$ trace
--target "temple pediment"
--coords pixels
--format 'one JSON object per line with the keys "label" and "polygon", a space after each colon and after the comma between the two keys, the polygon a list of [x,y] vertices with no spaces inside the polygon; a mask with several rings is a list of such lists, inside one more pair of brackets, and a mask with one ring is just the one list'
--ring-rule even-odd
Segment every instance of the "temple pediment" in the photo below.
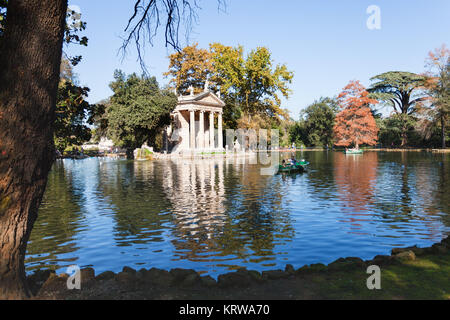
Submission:
{"label": "temple pediment", "polygon": [[225,104],[219,97],[212,92],[208,91],[195,95],[193,95],[183,96],[179,97],[179,105],[184,105],[188,104],[193,105],[200,105],[215,107],[219,107],[224,108]]}

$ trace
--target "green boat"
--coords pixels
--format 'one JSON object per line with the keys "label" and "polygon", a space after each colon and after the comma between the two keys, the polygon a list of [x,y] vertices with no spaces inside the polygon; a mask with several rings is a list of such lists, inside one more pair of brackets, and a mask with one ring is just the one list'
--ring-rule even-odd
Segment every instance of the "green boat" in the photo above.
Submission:
{"label": "green boat", "polygon": [[278,172],[281,173],[298,173],[305,172],[306,170],[306,166],[310,163],[308,162],[303,160],[299,162],[295,162],[297,163],[293,165],[289,165],[283,166],[284,165],[279,165]]}
{"label": "green boat", "polygon": [[359,149],[347,149],[345,152],[345,154],[363,154],[363,150]]}

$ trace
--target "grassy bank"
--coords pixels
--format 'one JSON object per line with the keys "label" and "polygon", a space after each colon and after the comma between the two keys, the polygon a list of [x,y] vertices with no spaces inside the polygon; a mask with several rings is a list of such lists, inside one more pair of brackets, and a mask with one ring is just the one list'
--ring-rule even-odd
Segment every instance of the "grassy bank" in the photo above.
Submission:
{"label": "grassy bank", "polygon": [[[82,279],[81,290],[67,290],[66,285],[68,276],[64,274],[58,276],[48,271],[40,271],[29,277],[30,286],[36,295],[33,299],[196,299],[200,300],[223,299],[343,299],[450,299],[450,237],[429,248],[416,248],[394,249],[391,256],[378,256],[368,262],[357,258],[341,258],[327,266],[320,264],[309,265],[296,270],[288,264],[285,270],[277,270],[262,272],[243,270],[219,276],[218,281],[208,276],[202,276],[193,270],[181,269],[174,269],[170,271],[155,269],[136,271],[126,266],[121,273],[105,272],[95,276],[94,269],[85,269],[81,271]],[[371,265],[378,265],[381,270],[381,290],[368,290],[366,283],[368,278],[367,269]]]}

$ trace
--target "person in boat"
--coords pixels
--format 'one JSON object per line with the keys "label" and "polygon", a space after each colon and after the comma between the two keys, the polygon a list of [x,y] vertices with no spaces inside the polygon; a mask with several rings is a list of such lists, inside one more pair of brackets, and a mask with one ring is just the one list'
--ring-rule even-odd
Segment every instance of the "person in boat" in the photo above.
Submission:
{"label": "person in boat", "polygon": [[291,161],[291,165],[296,165],[297,163],[297,161],[294,156],[293,158],[292,156]]}
{"label": "person in boat", "polygon": [[285,168],[286,166],[286,162],[283,158],[282,163],[282,167]]}

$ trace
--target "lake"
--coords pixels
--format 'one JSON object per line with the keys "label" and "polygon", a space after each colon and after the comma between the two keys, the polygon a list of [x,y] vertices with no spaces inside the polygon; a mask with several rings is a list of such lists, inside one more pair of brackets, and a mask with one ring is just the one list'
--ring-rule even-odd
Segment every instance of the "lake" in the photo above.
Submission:
{"label": "lake", "polygon": [[[366,152],[362,155],[346,155],[341,152],[303,151],[296,154],[297,159],[306,159],[310,164],[307,172],[288,175],[261,175],[261,164],[251,164],[245,159],[221,159],[161,161],[136,161],[93,158],[82,160],[57,160],[50,172],[47,189],[28,245],[25,264],[28,274],[36,269],[52,269],[63,273],[70,264],[95,268],[97,273],[109,270],[116,272],[127,266],[137,269],[154,267],[168,270],[175,267],[193,269],[214,277],[241,267],[260,271],[285,268],[286,263],[298,268],[306,264],[319,263],[327,264],[341,257],[358,257],[368,260],[379,254],[389,254],[392,248],[414,245],[430,246],[450,233],[450,154],[437,154],[422,152]],[[294,155],[285,153],[282,158]]]}

